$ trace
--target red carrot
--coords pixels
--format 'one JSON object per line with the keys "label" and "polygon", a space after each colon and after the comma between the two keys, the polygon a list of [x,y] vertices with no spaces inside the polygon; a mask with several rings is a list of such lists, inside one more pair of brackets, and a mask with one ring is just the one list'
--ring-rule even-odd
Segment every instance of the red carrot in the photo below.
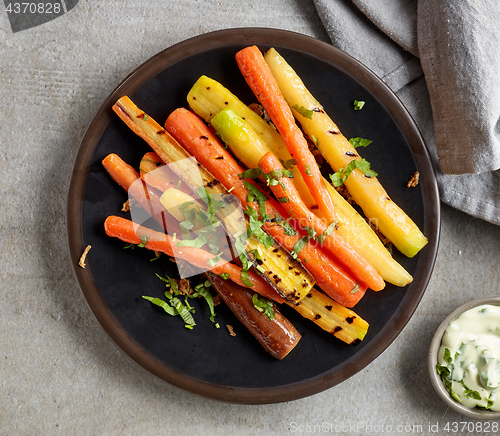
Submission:
{"label": "red carrot", "polygon": [[246,81],[264,108],[279,132],[292,157],[297,160],[297,165],[312,195],[328,222],[332,224],[335,220],[334,206],[326,186],[326,181],[322,176],[318,165],[308,146],[307,142],[302,132],[296,124],[291,110],[284,98],[274,77],[261,52],[256,46],[250,46],[236,53],[236,61]]}
{"label": "red carrot", "polygon": [[267,152],[259,161],[259,165],[266,174],[270,174],[273,172],[279,176],[274,177],[276,184],[271,184],[271,188],[276,197],[280,200],[282,206],[289,215],[304,228],[307,226],[313,229],[325,248],[348,267],[359,281],[374,290],[378,291],[384,288],[385,284],[382,278],[371,264],[370,264],[340,237],[334,229],[327,231],[327,227],[325,223],[312,212],[307,207],[301,198],[293,182],[290,178],[282,176],[284,168],[278,159],[272,152]]}
{"label": "red carrot", "polygon": [[[304,233],[288,234],[282,224],[288,216],[280,204],[273,199],[268,199],[260,205],[255,201],[247,201],[249,191],[245,185],[246,181],[264,196],[252,179],[245,181],[240,175],[244,171],[234,158],[222,145],[217,138],[199,117],[186,109],[180,108],[171,113],[165,124],[166,129],[188,152],[196,157],[199,163],[209,170],[213,176],[237,197],[244,207],[248,206],[258,211],[263,207],[268,218],[263,225],[264,230],[288,251],[293,252]],[[339,303],[348,307],[352,307],[361,299],[367,287],[363,284],[357,284],[345,267],[336,259],[328,254],[323,248],[307,243],[296,255],[315,279],[318,286]],[[356,292],[350,293],[355,288]]]}
{"label": "red carrot", "polygon": [[[146,241],[145,248],[158,252],[164,253],[171,257],[177,257],[185,260],[195,267],[207,269],[211,261],[215,263],[209,267],[211,271],[216,274],[229,274],[231,280],[241,286],[245,286],[241,277],[242,269],[238,266],[222,259],[218,260],[216,256],[200,248],[190,247],[176,247],[180,240],[175,240],[167,234],[155,231],[139,225],[127,219],[116,216],[108,216],[105,221],[104,226],[107,236],[115,237],[125,242],[133,244],[140,244]],[[248,271],[248,278],[254,283],[250,289],[269,299],[279,303],[284,302],[283,298],[262,278],[252,271]]]}
{"label": "red carrot", "polygon": [[208,279],[212,282],[213,286],[222,299],[240,321],[260,343],[268,353],[280,360],[284,358],[297,344],[301,338],[300,334],[287,318],[284,317],[278,309],[274,306],[274,316],[272,320],[255,309],[252,299],[254,292],[247,288],[239,286],[216,275],[209,275]]}

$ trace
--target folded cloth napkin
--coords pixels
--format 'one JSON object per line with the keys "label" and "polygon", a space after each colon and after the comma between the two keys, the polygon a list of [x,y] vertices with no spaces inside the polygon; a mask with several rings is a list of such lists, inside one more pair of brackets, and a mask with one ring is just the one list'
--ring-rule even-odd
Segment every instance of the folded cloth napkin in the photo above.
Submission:
{"label": "folded cloth napkin", "polygon": [[429,148],[435,166],[442,202],[477,217],[500,226],[500,26],[500,1],[494,0],[314,0],[319,14],[334,45],[353,56],[373,71],[395,92],[414,118]]}

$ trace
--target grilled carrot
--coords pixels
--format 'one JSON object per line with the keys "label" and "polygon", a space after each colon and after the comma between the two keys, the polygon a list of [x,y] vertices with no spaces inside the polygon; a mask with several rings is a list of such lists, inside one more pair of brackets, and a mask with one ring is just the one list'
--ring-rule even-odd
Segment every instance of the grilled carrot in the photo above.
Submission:
{"label": "grilled carrot", "polygon": [[[180,108],[171,113],[167,119],[165,127],[170,134],[177,139],[187,151],[196,157],[198,161],[214,175],[216,179],[228,189],[241,201],[243,208],[250,207],[258,212],[260,220],[264,220],[262,227],[277,242],[290,252],[294,253],[315,279],[318,286],[339,303],[348,307],[353,307],[363,295],[366,290],[366,285],[357,283],[348,270],[336,259],[321,248],[309,243],[305,244],[298,252],[297,247],[303,245],[298,241],[307,235],[299,231],[291,234],[283,225],[288,216],[279,203],[259,191],[267,199],[259,204],[255,201],[248,201],[249,190],[247,188],[250,184],[254,189],[260,190],[252,180],[245,181],[240,175],[244,171],[232,156],[222,145],[218,139],[197,115],[185,109]],[[355,288],[356,292],[351,293]]]}
{"label": "grilled carrot", "polygon": [[[210,262],[215,262],[209,269],[216,274],[220,274],[224,273],[229,274],[231,280],[241,286],[245,286],[241,278],[242,269],[238,266],[222,259],[218,260],[216,256],[202,249],[193,247],[177,247],[180,241],[179,239],[174,240],[171,236],[139,225],[127,219],[116,216],[110,216],[105,219],[104,227],[107,235],[132,244],[140,244],[146,241],[145,248],[158,252],[164,253],[171,257],[178,257],[188,261],[192,265],[197,267],[206,269]],[[266,281],[252,271],[248,271],[248,277],[253,283],[252,290],[269,299],[279,303],[285,302],[284,300]]]}
{"label": "grilled carrot", "polygon": [[[202,166],[163,128],[152,118],[134,104],[128,97],[124,96],[117,101],[113,108],[120,117],[132,130],[149,144],[161,159],[185,184],[191,191],[196,192],[202,187],[208,195],[217,198],[222,195],[227,200],[229,207],[224,208],[217,215],[230,236],[246,231],[245,220],[239,213],[227,213],[240,206],[238,200],[232,196],[227,194],[228,192],[213,175]],[[265,276],[269,283],[288,301],[296,302],[305,296],[314,285],[314,279],[300,263],[296,261],[280,246],[267,246],[252,236],[246,239],[245,250],[249,253],[257,250],[260,256],[259,271],[265,271]]]}
{"label": "grilled carrot", "polygon": [[181,179],[167,166],[165,164],[157,154],[153,152],[147,152],[141,160],[139,168],[141,178],[150,186],[162,192],[170,188],[175,188],[187,193],[189,193],[189,190]]}
{"label": "grilled carrot", "polygon": [[297,165],[312,195],[329,224],[336,220],[333,203],[327,189],[326,183],[321,174],[318,164],[310,151],[306,140],[302,132],[295,123],[293,113],[285,100],[261,52],[257,46],[251,46],[239,51],[236,55],[236,61],[246,81],[266,111],[281,135],[292,157],[298,161]]}
{"label": "grilled carrot", "polygon": [[137,171],[131,166],[122,160],[118,155],[111,153],[104,158],[102,162],[103,166],[110,175],[124,190],[128,192],[129,198],[132,198],[161,225],[165,232],[180,234],[181,230],[176,219],[166,212],[160,201],[160,196],[157,191],[151,188],[142,181]]}
{"label": "grilled carrot", "polygon": [[272,152],[267,152],[259,161],[259,165],[266,174],[279,174],[274,179],[277,183],[270,186],[275,195],[280,201],[287,214],[293,217],[303,227],[307,226],[313,229],[320,238],[323,234],[323,240],[322,245],[347,266],[358,280],[366,285],[373,290],[378,291],[384,288],[385,284],[381,277],[372,266],[338,235],[334,229],[326,235],[327,227],[323,221],[307,208],[300,196],[295,186],[290,178],[282,176],[284,168],[278,159]]}
{"label": "grilled carrot", "polygon": [[[202,75],[188,93],[187,100],[191,109],[212,126],[225,141],[236,158],[247,168],[257,168],[259,159],[268,151],[272,151],[284,162],[290,161],[291,157],[279,134],[272,125],[247,106],[219,82]],[[337,231],[348,243],[360,249],[367,261],[373,266],[386,282],[403,287],[412,281],[411,275],[394,259],[367,222],[333,187],[330,183],[327,183],[328,190],[334,204],[336,217],[339,223]],[[294,183],[306,205],[319,217],[323,217],[299,170],[293,166]],[[301,118],[301,127],[307,132],[305,121]],[[320,112],[314,112],[314,119]],[[287,99],[287,94],[282,89],[283,94]],[[265,57],[267,62],[269,50]],[[238,139],[230,141],[230,137]]]}
{"label": "grilled carrot", "polygon": [[[271,48],[265,55],[265,59],[284,97],[306,135],[314,139],[318,149],[334,171],[338,171],[350,164],[354,160],[361,160],[359,149],[354,147],[343,134],[318,101],[307,88],[303,81],[286,61],[275,49]],[[387,238],[404,254],[409,257],[415,256],[428,242],[426,237],[409,216],[392,200],[376,177],[365,177],[364,173],[358,169],[354,170],[345,181],[345,185],[354,200],[363,211],[367,218],[376,225],[383,235]]]}

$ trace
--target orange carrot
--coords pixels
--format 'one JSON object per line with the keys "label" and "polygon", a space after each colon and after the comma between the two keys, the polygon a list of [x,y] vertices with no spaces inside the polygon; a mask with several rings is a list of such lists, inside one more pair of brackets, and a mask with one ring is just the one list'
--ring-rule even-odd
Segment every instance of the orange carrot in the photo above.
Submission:
{"label": "orange carrot", "polygon": [[147,152],[143,157],[140,163],[140,176],[148,185],[162,192],[170,188],[175,188],[187,193],[190,192],[183,181],[168,167],[156,153],[152,152]]}
{"label": "orange carrot", "polygon": [[[284,168],[278,159],[272,152],[267,152],[259,161],[259,165],[264,173],[268,174],[274,171],[278,176],[273,178],[279,183],[275,184],[271,184],[271,188],[276,197],[280,200],[281,204],[287,213],[300,223],[303,228],[307,226],[313,229],[319,237],[327,230],[326,224],[316,215],[307,208],[291,179],[287,177],[282,177]],[[358,280],[366,285],[373,290],[378,291],[384,288],[385,284],[382,278],[371,264],[370,264],[350,246],[334,230],[326,234],[322,237],[322,245],[331,253],[346,265]]]}
{"label": "orange carrot", "polygon": [[[296,245],[306,233],[300,231],[295,234],[287,234],[282,224],[287,219],[287,214],[278,202],[269,198],[260,207],[255,200],[247,202],[249,191],[245,185],[245,181],[239,175],[244,171],[234,158],[222,145],[218,139],[199,117],[186,109],[180,108],[171,113],[164,125],[168,132],[191,154],[195,156],[200,163],[212,173],[214,177],[235,195],[242,204],[243,208],[250,207],[258,211],[263,207],[268,218],[263,225],[264,230],[289,252],[293,252]],[[308,242],[296,255],[315,279],[318,286],[339,303],[348,307],[353,307],[365,293],[367,287],[362,283],[358,285],[349,272],[338,260],[331,256],[321,247],[317,247]],[[246,182],[259,189],[252,179]],[[356,292],[350,293],[355,288]]]}
{"label": "orange carrot", "polygon": [[292,158],[297,159],[297,165],[312,195],[329,224],[335,221],[334,205],[328,192],[325,180],[322,176],[318,165],[308,146],[307,142],[302,132],[296,124],[291,110],[284,98],[274,77],[261,52],[256,46],[251,46],[239,51],[236,55],[236,61],[246,81],[266,111],[281,135],[285,144],[289,151]]}
{"label": "orange carrot", "polygon": [[[108,216],[105,221],[104,226],[107,236],[115,237],[125,242],[133,244],[140,244],[147,240],[145,248],[158,252],[164,253],[171,257],[177,257],[188,261],[190,264],[199,268],[206,268],[211,261],[216,263],[209,268],[214,274],[229,274],[231,280],[241,286],[245,286],[241,278],[242,268],[223,259],[217,260],[217,256],[210,253],[200,248],[190,247],[176,247],[180,240],[175,240],[167,234],[155,231],[137,224],[127,219],[116,216]],[[262,278],[252,271],[248,271],[248,278],[254,283],[250,289],[269,299],[279,303],[284,302],[284,299]]]}
{"label": "orange carrot", "polygon": [[111,153],[105,157],[102,161],[104,167],[115,181],[126,191],[130,188],[131,184],[136,181],[139,177],[139,173],[131,166],[125,162],[115,153]]}
{"label": "orange carrot", "polygon": [[180,234],[181,230],[178,223],[165,209],[160,201],[158,192],[151,188],[142,181],[137,171],[131,166],[122,160],[118,155],[111,153],[104,158],[102,162],[104,167],[113,179],[123,188],[128,192],[129,198],[132,198],[164,228],[165,232],[176,233]]}

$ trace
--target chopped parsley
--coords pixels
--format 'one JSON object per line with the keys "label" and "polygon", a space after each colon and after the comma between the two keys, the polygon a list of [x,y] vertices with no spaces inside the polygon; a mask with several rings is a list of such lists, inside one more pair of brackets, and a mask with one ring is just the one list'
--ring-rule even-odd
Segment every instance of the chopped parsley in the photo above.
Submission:
{"label": "chopped parsley", "polygon": [[275,313],[273,304],[271,301],[264,297],[260,297],[256,292],[252,297],[252,302],[255,308],[264,315],[268,316],[269,320],[274,320]]}
{"label": "chopped parsley", "polygon": [[321,234],[316,237],[316,239],[321,246],[328,235],[329,236],[337,227],[338,225],[338,223],[337,221],[333,221],[333,222],[329,224],[327,228]]}
{"label": "chopped parsley", "polygon": [[365,101],[362,101],[354,100],[353,104],[354,110],[360,110],[364,107],[365,103]]}
{"label": "chopped parsley", "polygon": [[358,169],[367,177],[376,177],[378,174],[374,171],[370,169],[370,163],[364,159],[358,160],[354,159],[344,168],[342,168],[334,174],[330,174],[330,176],[332,183],[335,187],[341,186],[347,179],[354,169]]}
{"label": "chopped parsley", "polygon": [[312,119],[313,114],[313,110],[305,108],[304,106],[300,106],[296,104],[297,105],[292,106],[292,108],[296,110],[299,114],[306,118],[311,119]]}
{"label": "chopped parsley", "polygon": [[351,145],[355,148],[360,147],[365,147],[372,143],[372,140],[367,139],[359,137],[354,137],[356,138],[350,138],[349,141]]}
{"label": "chopped parsley", "polygon": [[[163,309],[168,314],[172,316],[179,316],[184,322],[186,328],[193,329],[196,324],[193,316],[195,310],[188,301],[191,299],[202,297],[208,305],[210,312],[210,320],[215,323],[214,319],[215,315],[213,296],[210,292],[211,282],[207,280],[195,286],[194,291],[190,286],[188,281],[187,288],[184,282],[182,292],[179,284],[182,280],[173,279],[168,276],[163,277],[158,274],[156,276],[163,281],[168,289],[164,292],[165,300],[159,298],[147,296],[142,296],[142,298]],[[218,324],[215,325],[218,329]]]}

